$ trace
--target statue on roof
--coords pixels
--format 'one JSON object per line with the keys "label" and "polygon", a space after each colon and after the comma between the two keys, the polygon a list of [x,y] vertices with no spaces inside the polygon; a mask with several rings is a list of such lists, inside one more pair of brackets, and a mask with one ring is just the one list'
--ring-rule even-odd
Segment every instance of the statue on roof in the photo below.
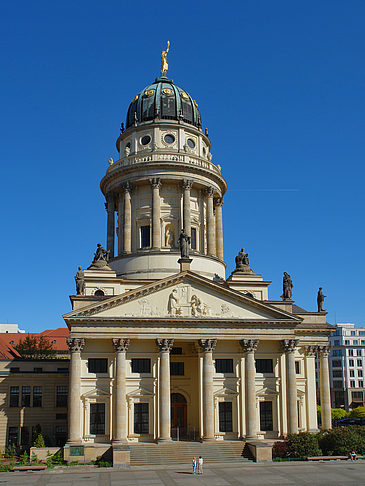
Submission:
{"label": "statue on roof", "polygon": [[293,285],[292,280],[290,276],[287,272],[284,272],[283,281],[283,295],[281,296],[284,301],[287,300],[291,300],[292,298],[292,293]]}
{"label": "statue on roof", "polygon": [[324,300],[326,296],[324,295],[322,291],[322,287],[319,287],[318,293],[317,296],[317,300],[318,312],[325,312],[325,309],[323,309]]}
{"label": "statue on roof", "polygon": [[161,76],[166,76],[166,73],[168,69],[167,57],[168,51],[169,53],[170,41],[167,41],[167,47],[166,51],[162,51],[161,56]]}
{"label": "statue on roof", "polygon": [[181,254],[181,259],[189,259],[189,255],[190,237],[186,234],[184,229],[181,229],[181,233],[180,233],[178,241],[179,241],[179,245]]}
{"label": "statue on roof", "polygon": [[84,270],[83,272],[81,265],[80,267],[79,265],[78,270],[75,276],[76,290],[77,295],[83,295],[84,293],[85,287]]}
{"label": "statue on roof", "polygon": [[110,251],[106,251],[99,242],[97,245],[96,253],[95,251],[94,256],[93,263],[95,263],[100,261],[104,261],[106,265],[107,264],[109,260],[109,255]]}

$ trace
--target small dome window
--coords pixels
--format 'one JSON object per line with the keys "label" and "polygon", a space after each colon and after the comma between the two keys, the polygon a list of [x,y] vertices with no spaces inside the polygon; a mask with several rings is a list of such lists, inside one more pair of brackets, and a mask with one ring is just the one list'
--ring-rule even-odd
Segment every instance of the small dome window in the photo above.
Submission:
{"label": "small dome window", "polygon": [[188,100],[189,98],[189,97],[186,92],[182,91],[184,92],[181,92],[181,96],[185,99]]}
{"label": "small dome window", "polygon": [[168,88],[165,88],[163,91],[163,93],[168,95],[172,95],[173,93],[172,89]]}
{"label": "small dome window", "polygon": [[103,296],[105,295],[103,290],[98,289],[98,290],[95,291],[94,295],[97,296]]}
{"label": "small dome window", "polygon": [[152,138],[148,135],[144,136],[143,136],[141,140],[141,144],[145,146],[146,145],[150,143],[151,139]]}
{"label": "small dome window", "polygon": [[187,142],[188,146],[193,149],[194,147],[195,149],[195,141],[193,139],[189,138],[188,137]]}
{"label": "small dome window", "polygon": [[206,150],[204,146],[203,148],[203,154],[205,157],[206,154]]}
{"label": "small dome window", "polygon": [[147,90],[145,92],[145,96],[146,96],[148,97],[153,95],[154,94],[154,90],[152,89]]}
{"label": "small dome window", "polygon": [[171,144],[175,142],[175,138],[172,134],[168,134],[164,136],[164,141],[169,144]]}

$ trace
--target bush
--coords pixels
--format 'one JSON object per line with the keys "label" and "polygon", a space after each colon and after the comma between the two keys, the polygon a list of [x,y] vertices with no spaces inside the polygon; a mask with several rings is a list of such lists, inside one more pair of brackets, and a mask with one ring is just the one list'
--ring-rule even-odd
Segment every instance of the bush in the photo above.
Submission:
{"label": "bush", "polygon": [[285,458],[289,456],[289,452],[288,445],[286,441],[278,441],[273,444],[272,452],[273,458]]}
{"label": "bush", "polygon": [[323,454],[319,446],[318,442],[318,438],[317,434],[310,433],[306,432],[302,432],[298,434],[289,434],[287,438],[287,443],[290,457],[301,458],[311,456],[319,456]]}
{"label": "bush", "polygon": [[65,464],[65,462],[63,458],[62,450],[59,450],[57,453],[52,456],[52,463],[56,465],[61,465]]}
{"label": "bush", "polygon": [[344,409],[340,408],[332,408],[331,411],[331,416],[332,420],[336,420],[344,418],[348,416],[348,414]]}
{"label": "bush", "polygon": [[21,454],[19,458],[20,464],[21,465],[25,465],[29,463],[29,456],[25,450],[23,453],[24,454]]}
{"label": "bush", "polygon": [[101,460],[97,462],[97,466],[100,467],[112,467],[112,464],[108,461]]}
{"label": "bush", "polygon": [[319,438],[319,445],[325,455],[343,455],[347,456],[353,449],[357,454],[361,454],[365,449],[365,427],[358,426],[354,425],[355,426],[339,427],[328,431]]}
{"label": "bush", "polygon": [[359,406],[351,411],[348,416],[351,418],[364,418],[365,416],[365,407],[361,406]]}
{"label": "bush", "polygon": [[15,456],[16,456],[16,448],[15,444],[10,444],[9,446],[5,448],[5,451],[4,456],[7,458],[11,458]]}
{"label": "bush", "polygon": [[43,436],[40,432],[35,439],[33,443],[34,447],[36,447],[40,448],[45,447],[45,441]]}

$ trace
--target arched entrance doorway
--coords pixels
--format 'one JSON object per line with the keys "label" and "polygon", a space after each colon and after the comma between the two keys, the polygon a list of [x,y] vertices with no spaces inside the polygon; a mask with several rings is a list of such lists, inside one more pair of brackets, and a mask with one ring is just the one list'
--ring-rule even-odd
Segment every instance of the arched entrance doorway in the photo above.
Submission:
{"label": "arched entrance doorway", "polygon": [[185,439],[187,434],[187,405],[186,400],[184,396],[178,393],[171,393],[171,437],[176,440]]}

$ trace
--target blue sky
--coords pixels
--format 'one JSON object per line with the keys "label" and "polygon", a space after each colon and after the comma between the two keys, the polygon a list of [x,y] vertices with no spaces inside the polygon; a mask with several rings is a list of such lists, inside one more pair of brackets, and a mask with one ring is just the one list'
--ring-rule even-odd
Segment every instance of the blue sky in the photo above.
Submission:
{"label": "blue sky", "polygon": [[74,292],[74,276],[78,265],[89,266],[97,242],[106,240],[106,215],[99,185],[111,156],[117,159],[115,141],[131,99],[160,73],[160,53],[170,39],[169,76],[196,99],[212,142],[213,161],[220,164],[228,185],[224,208],[224,242],[228,276],[233,267],[234,257],[242,246],[249,252],[252,268],[271,282],[270,299],[280,299],[283,270],[292,275],[296,304],[315,311],[317,287],[323,286],[329,322],[351,322],[365,326],[364,301],[364,148],[365,102],[364,33],[365,5],[364,1],[260,1],[222,2],[70,1],[22,1],[2,2],[0,9],[1,75],[0,79],[2,188],[0,196],[2,244],[0,322],[15,322],[28,331],[63,326],[62,314],[70,310],[68,296]]}

